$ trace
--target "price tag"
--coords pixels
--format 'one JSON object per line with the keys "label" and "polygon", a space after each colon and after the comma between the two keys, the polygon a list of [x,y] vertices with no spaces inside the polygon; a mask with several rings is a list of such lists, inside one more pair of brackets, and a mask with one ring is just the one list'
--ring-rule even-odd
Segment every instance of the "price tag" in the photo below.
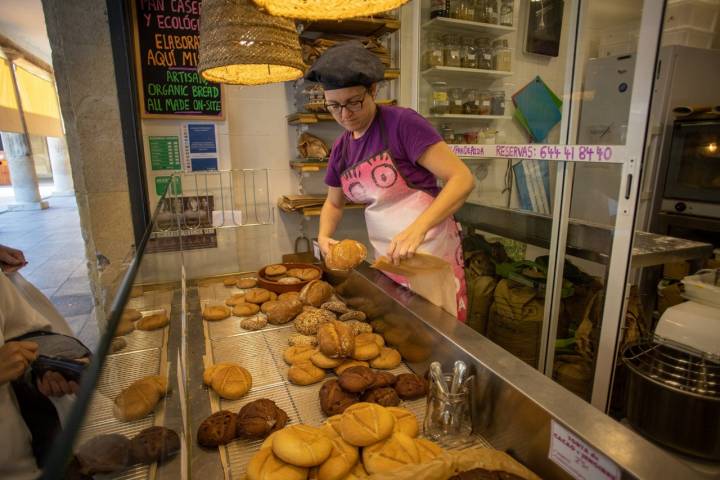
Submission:
{"label": "price tag", "polygon": [[575,434],[552,419],[549,458],[576,479],[581,480],[619,480],[621,476],[620,468],[607,457],[590,446]]}

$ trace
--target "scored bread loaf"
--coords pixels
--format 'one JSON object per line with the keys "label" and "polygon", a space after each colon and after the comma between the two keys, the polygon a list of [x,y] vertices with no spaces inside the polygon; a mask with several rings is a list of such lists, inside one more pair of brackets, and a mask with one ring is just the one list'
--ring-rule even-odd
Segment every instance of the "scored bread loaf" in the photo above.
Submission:
{"label": "scored bread loaf", "polygon": [[115,399],[113,411],[115,417],[122,421],[132,421],[144,417],[154,409],[159,401],[167,392],[167,378],[162,376],[149,376],[136,381],[126,388],[121,391]]}

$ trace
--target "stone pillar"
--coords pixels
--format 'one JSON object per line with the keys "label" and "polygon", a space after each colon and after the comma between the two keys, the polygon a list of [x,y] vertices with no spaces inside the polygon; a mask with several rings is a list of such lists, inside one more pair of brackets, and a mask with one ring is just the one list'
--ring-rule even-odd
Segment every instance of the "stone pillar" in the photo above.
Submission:
{"label": "stone pillar", "polygon": [[68,154],[66,142],[64,137],[47,137],[48,151],[52,169],[54,187],[53,196],[73,196],[75,193],[73,184],[71,168]]}
{"label": "stone pillar", "polygon": [[15,198],[15,203],[8,205],[8,210],[12,211],[25,210],[38,210],[48,208],[48,203],[41,199],[38,182],[30,147],[26,135],[18,133],[1,132],[2,142],[7,159]]}

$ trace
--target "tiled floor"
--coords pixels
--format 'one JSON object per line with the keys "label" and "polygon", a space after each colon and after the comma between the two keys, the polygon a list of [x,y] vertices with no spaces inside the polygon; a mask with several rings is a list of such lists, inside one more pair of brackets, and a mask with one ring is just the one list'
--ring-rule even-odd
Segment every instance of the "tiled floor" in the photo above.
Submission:
{"label": "tiled floor", "polygon": [[88,347],[94,350],[98,339],[98,330],[94,312],[93,298],[91,292],[88,277],[83,239],[81,233],[75,197],[49,197],[50,209],[39,211],[7,212],[0,214],[0,244],[22,249],[29,264],[20,271],[24,276],[45,294],[65,317],[73,330]]}

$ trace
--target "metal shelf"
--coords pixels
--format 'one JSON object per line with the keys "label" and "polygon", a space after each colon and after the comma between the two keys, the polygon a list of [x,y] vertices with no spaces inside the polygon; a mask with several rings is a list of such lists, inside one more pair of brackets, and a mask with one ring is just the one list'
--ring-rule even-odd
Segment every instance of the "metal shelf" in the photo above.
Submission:
{"label": "metal shelf", "polygon": [[452,81],[486,79],[490,81],[505,77],[512,76],[513,72],[493,70],[487,70],[467,68],[442,66],[436,66],[424,70],[420,73],[429,81],[446,80]]}
{"label": "metal shelf", "polygon": [[505,35],[516,31],[516,28],[507,26],[464,20],[442,17],[437,17],[421,25],[423,29],[429,29],[452,32],[453,33],[467,34],[471,33],[488,35],[494,37]]}
{"label": "metal shelf", "polygon": [[341,21],[333,20],[322,20],[303,23],[303,32],[315,32],[377,37],[383,35],[394,32],[400,29],[401,24],[399,20],[394,18],[355,18]]}

